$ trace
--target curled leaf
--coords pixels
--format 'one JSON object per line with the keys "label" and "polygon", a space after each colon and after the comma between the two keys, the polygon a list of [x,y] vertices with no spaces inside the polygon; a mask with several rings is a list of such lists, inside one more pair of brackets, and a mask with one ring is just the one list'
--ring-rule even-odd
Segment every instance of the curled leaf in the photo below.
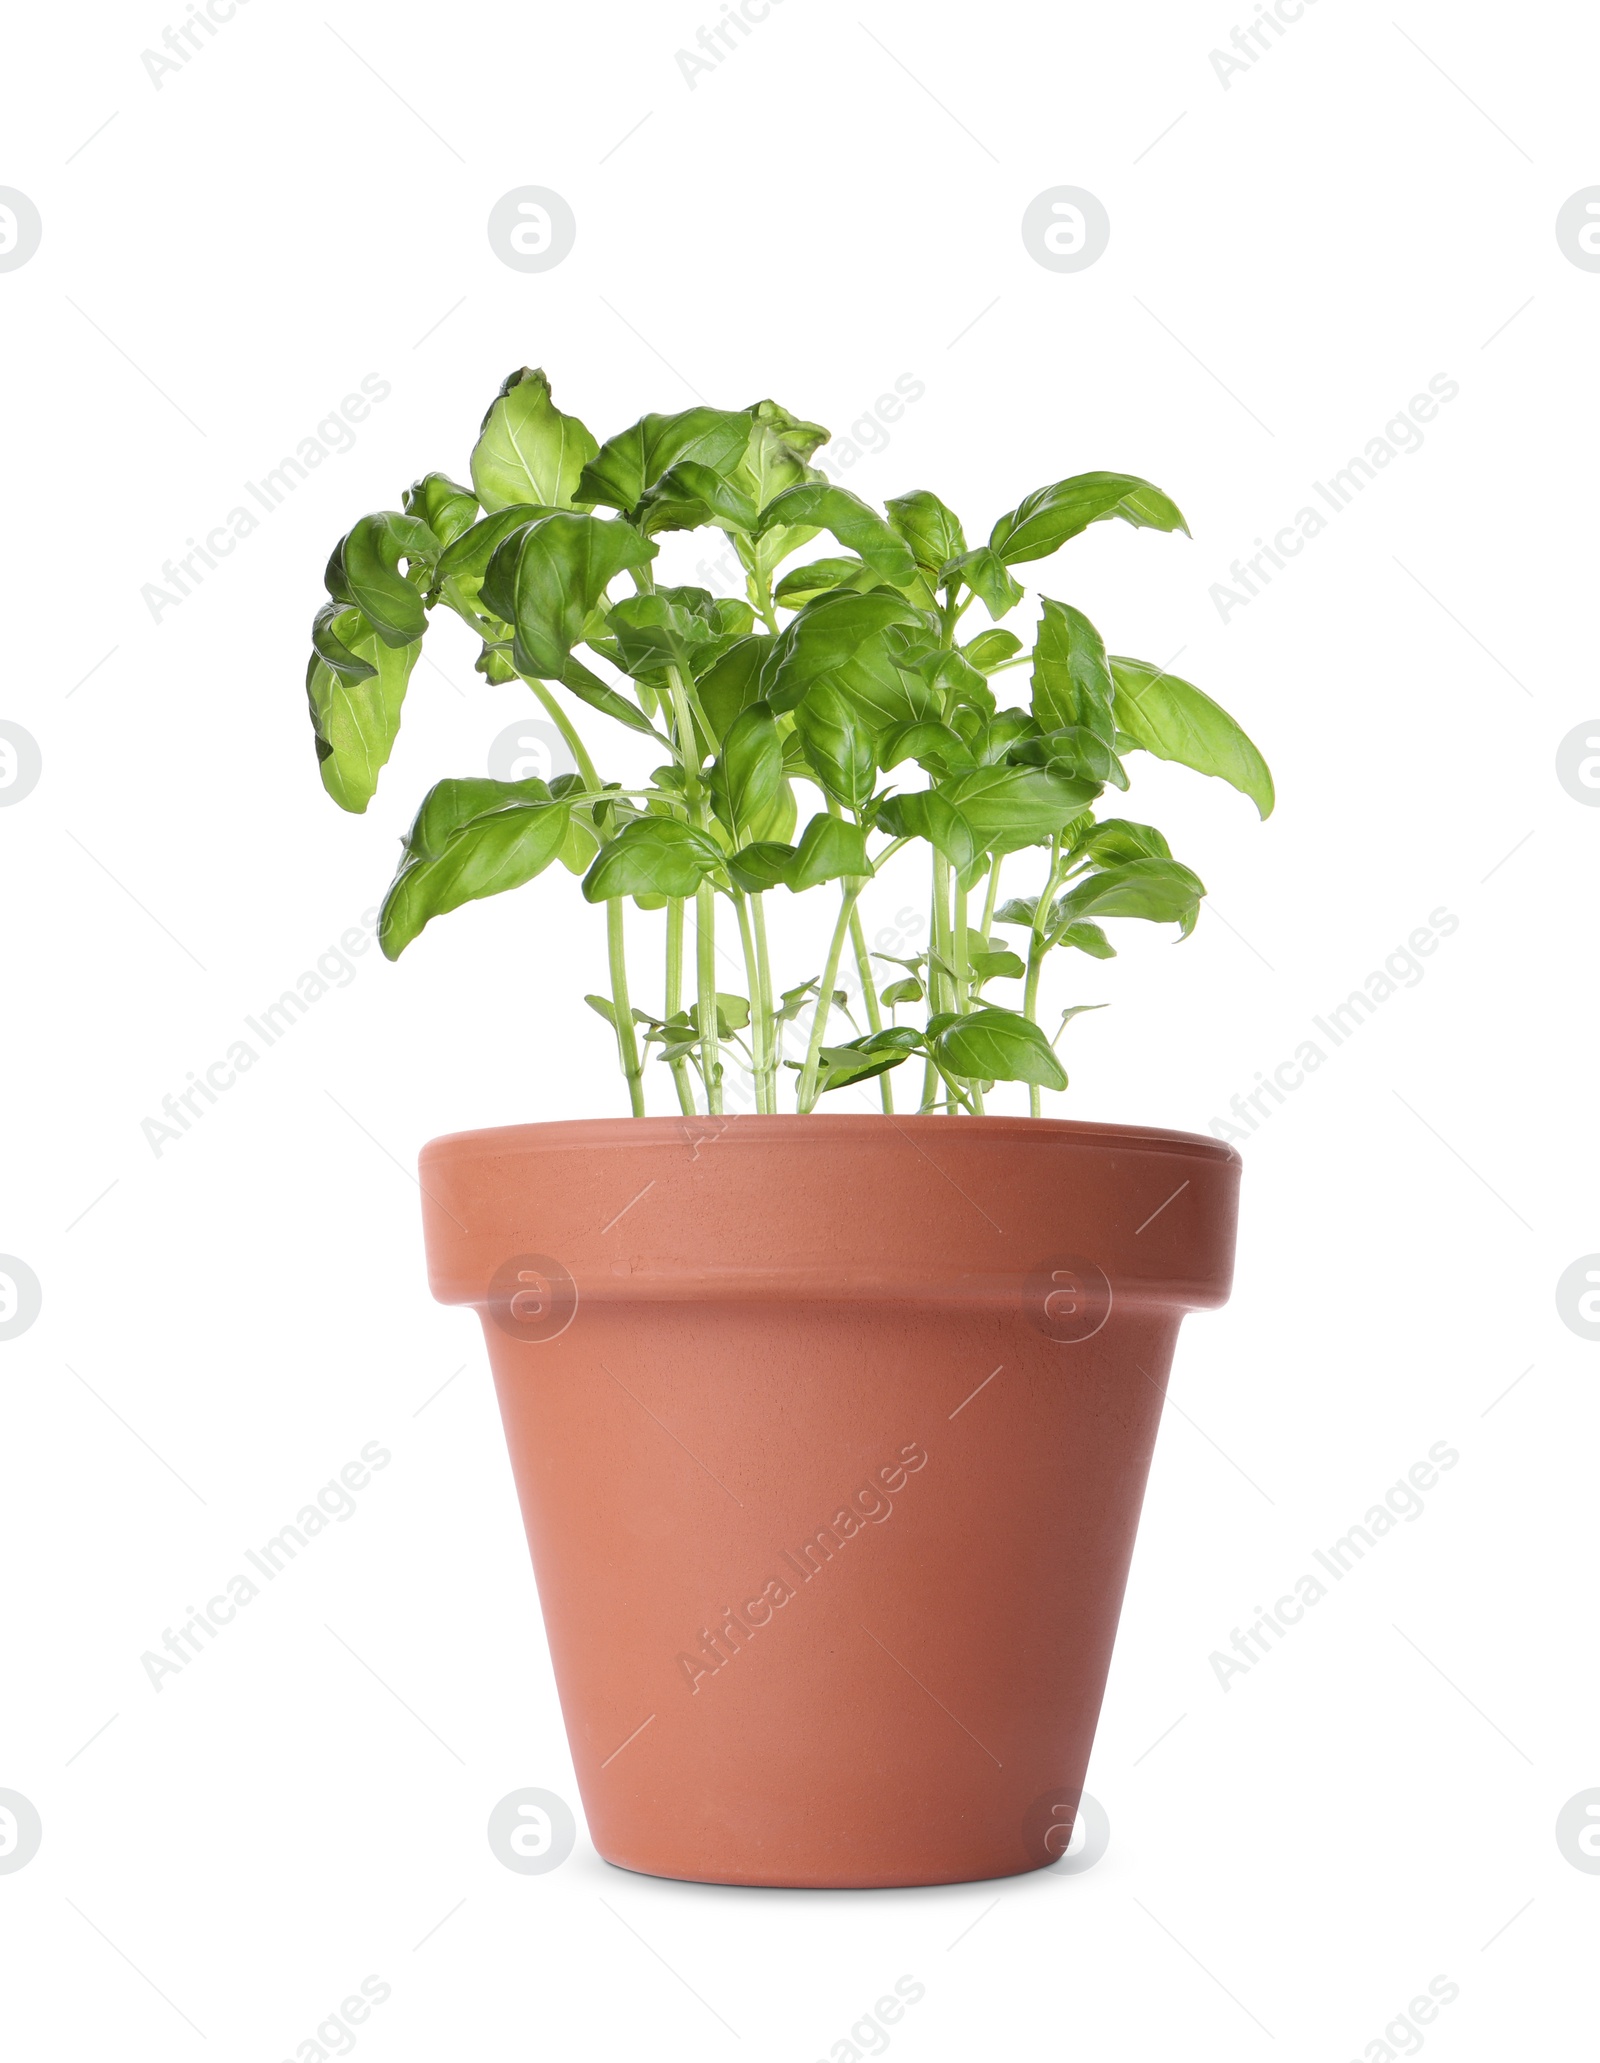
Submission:
{"label": "curled leaf", "polygon": [[427,610],[421,589],[399,570],[402,558],[430,569],[439,555],[440,543],[427,524],[413,517],[387,511],[361,518],[335,547],[325,571],[325,586],[336,602],[359,609],[384,642],[399,647],[420,638],[427,626]]}
{"label": "curled leaf", "polygon": [[1188,526],[1174,503],[1159,489],[1137,476],[1093,471],[1036,490],[995,523],[988,545],[1007,566],[1048,556],[1093,523],[1117,517],[1135,527],[1188,533]]}
{"label": "curled leaf", "polygon": [[551,799],[543,782],[509,783],[473,780],[441,782],[426,798],[407,840],[405,857],[385,899],[379,923],[379,943],[386,958],[396,959],[434,917],[479,899],[519,887],[542,871],[557,855],[567,834],[570,803]]}
{"label": "curled leaf", "polygon": [[914,558],[904,539],[862,499],[844,488],[825,482],[803,482],[776,496],[761,512],[757,535],[779,526],[825,528],[883,579],[896,586],[905,586],[917,572]]}

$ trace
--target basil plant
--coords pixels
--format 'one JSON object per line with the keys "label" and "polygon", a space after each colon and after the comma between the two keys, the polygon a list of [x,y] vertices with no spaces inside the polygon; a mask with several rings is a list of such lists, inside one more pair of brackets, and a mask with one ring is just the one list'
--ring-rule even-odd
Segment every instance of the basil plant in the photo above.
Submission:
{"label": "basil plant", "polygon": [[[512,372],[485,416],[465,484],[433,471],[405,492],[402,509],[363,516],[333,549],[306,682],[323,784],[341,808],[364,812],[395,742],[407,685],[435,611],[449,610],[481,641],[476,669],[494,683],[524,680],[566,742],[578,771],[549,780],[443,779],[422,800],[381,912],[380,947],[395,960],[435,918],[470,901],[518,888],[559,861],[606,914],[611,994],[587,999],[611,1027],[634,1114],[645,1113],[645,1062],[654,1049],[684,1113],[722,1111],[726,1048],[742,1055],[759,1112],[775,1112],[788,1074],[802,1113],[828,1092],[877,1077],[884,1111],[895,1110],[893,1072],[910,1062],[916,1109],[978,1114],[996,1082],[1026,1082],[1035,1116],[1042,1091],[1067,1087],[1057,1043],[1039,1023],[1040,974],[1053,951],[1113,957],[1104,921],[1132,917],[1193,931],[1205,887],[1152,826],[1097,810],[1130,785],[1125,761],[1139,750],[1226,780],[1269,814],[1273,782],[1259,750],[1215,701],[1157,665],[1108,655],[1098,629],[1072,604],[1045,596],[1031,647],[1002,623],[1024,599],[1014,568],[1049,557],[1095,522],[1187,531],[1175,503],[1142,478],[1086,472],[1034,491],[970,546],[958,515],[926,489],[872,507],[809,463],[830,433],[773,402],[648,415],[603,443],[556,406],[542,370]],[[913,843],[924,850],[930,905],[926,949],[890,963],[868,951],[857,903],[871,877]],[[821,970],[784,987],[769,946],[767,902],[774,889],[801,894],[831,886],[838,907]],[[724,532],[746,576],[740,596],[655,582],[659,537],[705,526]],[[632,1003],[622,917],[625,900],[662,917],[660,1010]],[[642,787],[605,778],[584,735],[595,715],[652,741],[662,760]],[[746,995],[718,990],[718,924],[745,971]],[[863,1026],[836,985],[847,954],[859,975]],[[1002,873],[1026,870],[1026,892],[1001,898]],[[1004,676],[1023,674],[1022,700],[1006,702]]]}

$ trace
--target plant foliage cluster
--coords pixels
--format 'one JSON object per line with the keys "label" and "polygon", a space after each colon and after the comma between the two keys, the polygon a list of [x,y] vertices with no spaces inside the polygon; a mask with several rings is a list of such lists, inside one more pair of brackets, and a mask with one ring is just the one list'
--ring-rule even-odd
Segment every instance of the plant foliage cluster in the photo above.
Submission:
{"label": "plant foliage cluster", "polygon": [[[1132,917],[1193,931],[1205,888],[1153,826],[1097,810],[1129,787],[1127,759],[1141,750],[1230,782],[1268,815],[1274,792],[1265,760],[1234,720],[1195,686],[1146,661],[1108,655],[1099,630],[1071,603],[1044,596],[1030,647],[1003,623],[1025,596],[1014,569],[1049,557],[1095,522],[1186,532],[1178,507],[1149,481],[1109,471],[1080,474],[1031,492],[972,546],[956,513],[925,489],[873,508],[810,463],[829,433],[772,402],[648,415],[603,443],[556,405],[542,370],[511,373],[484,418],[465,486],[437,471],[416,481],[397,510],[365,515],[333,548],[306,681],[324,787],[345,810],[365,811],[396,739],[407,687],[434,612],[452,611],[481,641],[476,669],[493,681],[525,680],[567,742],[579,771],[550,780],[443,779],[422,800],[381,913],[380,945],[393,960],[440,914],[522,885],[559,861],[607,916],[611,994],[587,999],[611,1026],[634,1113],[644,1113],[646,1057],[665,1064],[682,1111],[721,1110],[726,1049],[748,1063],[758,1111],[776,1112],[785,1068],[803,1112],[829,1091],[877,1077],[884,1109],[894,1109],[892,1070],[920,1064],[919,1108],[980,1113],[995,1082],[1028,1083],[1032,1109],[1067,1080],[1056,1046],[1038,1020],[1041,971],[1053,951],[1113,957],[1105,921]],[[857,901],[876,871],[914,842],[926,850],[930,904],[927,949],[889,965],[868,952]],[[823,967],[808,980],[778,988],[768,948],[767,897],[833,885],[839,904]],[[725,533],[747,577],[738,597],[654,581],[660,536],[708,526]],[[574,720],[591,712],[655,742],[662,759],[642,788],[603,777]],[[662,915],[663,987],[658,1015],[631,1002],[622,923],[626,899]],[[717,989],[717,924],[732,919],[748,993]],[[857,966],[866,1022],[837,1037],[844,955]],[[1031,891],[1000,900],[1002,865],[1031,854]],[[1006,703],[1005,675],[1020,675],[1026,698]]]}

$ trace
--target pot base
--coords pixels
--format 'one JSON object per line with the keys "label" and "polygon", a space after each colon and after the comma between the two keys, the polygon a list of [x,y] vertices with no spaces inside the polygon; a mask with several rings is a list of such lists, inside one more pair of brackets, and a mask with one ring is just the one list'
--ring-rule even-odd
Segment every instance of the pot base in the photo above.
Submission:
{"label": "pot base", "polygon": [[844,1879],[833,1873],[820,1877],[802,1878],[795,1876],[734,1874],[696,1875],[664,1868],[649,1868],[596,1850],[603,1862],[624,1872],[663,1881],[674,1881],[720,1887],[801,1891],[837,1891],[936,1888],[951,1884],[1000,1881],[1051,1867],[1058,1857],[987,1872],[973,1872],[960,1869],[945,1875],[863,1875]]}

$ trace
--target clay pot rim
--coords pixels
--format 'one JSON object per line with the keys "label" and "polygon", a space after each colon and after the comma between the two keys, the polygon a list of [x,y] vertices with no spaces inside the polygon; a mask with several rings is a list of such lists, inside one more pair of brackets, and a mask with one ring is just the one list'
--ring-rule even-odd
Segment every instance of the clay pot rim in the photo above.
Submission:
{"label": "clay pot rim", "polygon": [[[1242,1162],[1232,1145],[1203,1135],[1073,1120],[868,1113],[562,1119],[449,1134],[424,1146],[419,1164],[432,1290],[438,1301],[492,1309],[496,1286],[480,1249],[485,1236],[500,1244],[495,1263],[544,1257],[577,1302],[934,1302],[1013,1309],[1041,1267],[1085,1255],[1123,1304],[1207,1309],[1225,1302],[1232,1276],[1213,1240],[1193,1241],[1215,1208],[1230,1217]],[[977,1180],[1069,1197],[1106,1187],[1141,1196],[1132,1216],[1114,1209],[1089,1242],[1067,1240],[1036,1217],[1003,1226],[967,1185]],[[874,1220],[861,1188],[892,1161],[900,1174],[920,1157],[977,1215],[920,1212],[888,1234]],[[701,1213],[734,1196],[745,1201],[736,1229],[708,1237]],[[782,1215],[796,1182],[829,1192],[820,1207],[798,1221]],[[1193,1186],[1182,1212],[1164,1206]]]}
{"label": "clay pot rim", "polygon": [[1210,1136],[1172,1129],[1079,1120],[997,1115],[953,1118],[945,1114],[815,1113],[791,1113],[561,1119],[465,1130],[437,1136],[422,1147],[422,1162],[521,1152],[599,1148],[673,1146],[712,1135],[722,1144],[858,1141],[891,1130],[956,1141],[1049,1145],[1156,1153],[1223,1164],[1243,1162],[1235,1146]]}

